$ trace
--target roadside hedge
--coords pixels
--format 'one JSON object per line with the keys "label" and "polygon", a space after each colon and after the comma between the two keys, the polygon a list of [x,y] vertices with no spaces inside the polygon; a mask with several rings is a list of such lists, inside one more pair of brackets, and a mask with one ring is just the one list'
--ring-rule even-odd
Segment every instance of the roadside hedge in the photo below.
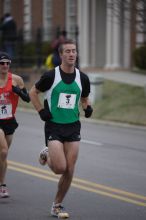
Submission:
{"label": "roadside hedge", "polygon": [[143,45],[143,46],[136,48],[133,52],[133,59],[135,67],[136,67],[142,70],[146,70],[146,45]]}

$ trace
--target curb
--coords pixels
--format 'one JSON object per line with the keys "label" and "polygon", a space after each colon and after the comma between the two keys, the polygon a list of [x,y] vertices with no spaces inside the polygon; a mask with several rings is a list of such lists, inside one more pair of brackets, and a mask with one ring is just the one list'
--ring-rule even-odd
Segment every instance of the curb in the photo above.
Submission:
{"label": "curb", "polygon": [[83,121],[91,123],[99,124],[103,125],[112,126],[124,128],[129,128],[134,129],[145,130],[146,132],[146,126],[142,125],[144,126],[136,125],[134,125],[126,123],[123,123],[111,121],[107,121],[95,119],[91,119],[81,118],[81,121]]}

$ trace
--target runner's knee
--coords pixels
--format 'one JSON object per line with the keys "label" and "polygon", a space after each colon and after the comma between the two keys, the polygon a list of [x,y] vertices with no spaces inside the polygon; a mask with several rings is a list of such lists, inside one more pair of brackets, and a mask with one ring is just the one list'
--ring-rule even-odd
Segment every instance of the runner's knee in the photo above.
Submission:
{"label": "runner's knee", "polygon": [[6,149],[2,149],[0,153],[0,155],[1,161],[7,160],[6,159],[8,154],[8,150]]}
{"label": "runner's knee", "polygon": [[55,174],[63,174],[66,170],[66,166],[62,165],[63,166],[59,165],[61,166],[52,166],[52,169]]}

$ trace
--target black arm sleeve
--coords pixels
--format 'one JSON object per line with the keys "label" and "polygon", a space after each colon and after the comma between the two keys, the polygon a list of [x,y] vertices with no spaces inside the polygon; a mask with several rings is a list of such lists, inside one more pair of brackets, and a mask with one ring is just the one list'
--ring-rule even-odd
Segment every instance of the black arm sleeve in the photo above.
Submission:
{"label": "black arm sleeve", "polygon": [[44,92],[50,89],[54,81],[55,75],[55,70],[54,69],[47,72],[44,73],[41,77],[35,84],[36,89],[37,89],[42,92]]}
{"label": "black arm sleeve", "polygon": [[90,83],[89,78],[85,73],[81,72],[80,71],[81,75],[80,74],[81,77],[82,91],[81,97],[85,97],[84,98],[89,96],[90,90]]}
{"label": "black arm sleeve", "polygon": [[26,102],[30,102],[30,98],[28,93],[26,89],[26,88],[21,89],[17,86],[13,86],[12,84],[12,91],[21,97],[22,100]]}

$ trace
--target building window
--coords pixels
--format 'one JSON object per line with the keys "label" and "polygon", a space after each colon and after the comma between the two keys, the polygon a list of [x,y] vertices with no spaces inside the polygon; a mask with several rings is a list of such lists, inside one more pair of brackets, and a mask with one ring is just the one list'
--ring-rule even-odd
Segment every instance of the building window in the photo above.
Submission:
{"label": "building window", "polygon": [[44,29],[43,39],[44,41],[48,41],[52,39],[52,0],[44,0],[43,3],[43,31]]}
{"label": "building window", "polygon": [[67,1],[66,2],[67,5],[66,10],[66,23],[67,33],[69,38],[75,39],[76,36],[75,36],[77,25],[77,1],[75,0],[69,0]]}
{"label": "building window", "polygon": [[9,0],[5,0],[4,3],[4,15],[6,13],[10,13],[11,11],[11,1]]}
{"label": "building window", "polygon": [[26,41],[30,41],[31,39],[31,0],[24,0],[24,40]]}

